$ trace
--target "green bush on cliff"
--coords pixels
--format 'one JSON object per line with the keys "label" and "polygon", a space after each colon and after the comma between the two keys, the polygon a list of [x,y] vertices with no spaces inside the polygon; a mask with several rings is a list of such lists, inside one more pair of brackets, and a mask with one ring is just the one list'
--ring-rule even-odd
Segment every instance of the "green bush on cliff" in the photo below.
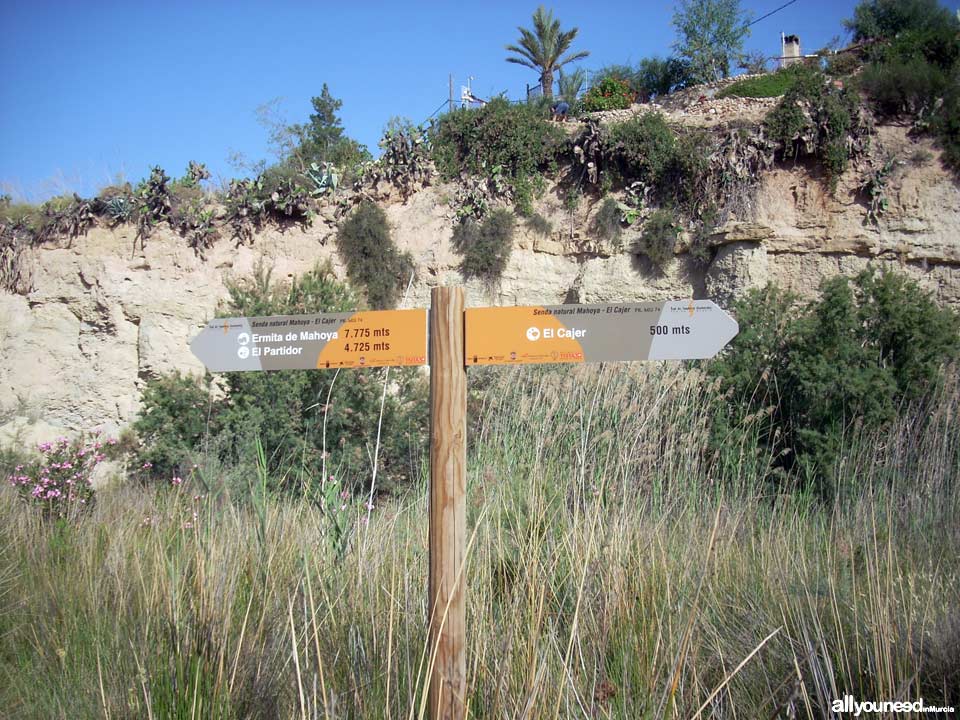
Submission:
{"label": "green bush on cliff", "polygon": [[337,249],[344,261],[349,279],[355,286],[364,288],[369,306],[374,309],[392,308],[396,305],[414,270],[413,260],[409,253],[400,253],[390,235],[389,226],[385,212],[373,202],[367,201],[357,207],[342,225],[336,237]]}
{"label": "green bush on cliff", "polygon": [[498,194],[515,197],[522,212],[529,215],[530,196],[540,172],[552,162],[566,137],[563,130],[555,124],[548,122],[543,112],[533,105],[520,104],[515,105],[503,98],[495,98],[479,109],[459,109],[442,117],[431,132],[432,157],[443,179],[453,179],[465,174],[483,177],[490,181]]}
{"label": "green bush on cliff", "polygon": [[786,159],[812,155],[824,166],[831,186],[835,187],[839,176],[844,172],[866,133],[866,127],[860,111],[860,98],[857,92],[848,85],[837,86],[818,70],[798,65],[794,82],[778,105],[768,113],[765,123],[769,137],[780,145],[780,156]]}
{"label": "green bush on cliff", "polygon": [[465,278],[478,278],[490,284],[499,280],[508,263],[512,248],[515,220],[510,211],[502,208],[490,212],[482,222],[468,219],[455,228],[452,238],[452,245],[455,251],[461,255],[460,271]]}

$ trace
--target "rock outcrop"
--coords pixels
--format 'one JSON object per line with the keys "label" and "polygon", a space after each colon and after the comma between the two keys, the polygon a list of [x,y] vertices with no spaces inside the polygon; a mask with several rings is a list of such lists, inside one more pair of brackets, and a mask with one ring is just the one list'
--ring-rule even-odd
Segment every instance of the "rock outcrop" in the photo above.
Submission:
{"label": "rock outcrop", "polygon": [[[557,193],[547,192],[536,208],[554,227],[545,237],[520,223],[511,259],[500,283],[492,288],[475,281],[466,282],[468,304],[544,304],[711,297],[726,303],[749,288],[773,282],[805,294],[814,293],[823,276],[856,272],[871,265],[894,268],[913,276],[942,303],[960,307],[960,188],[941,167],[930,143],[915,144],[901,128],[880,128],[883,145],[897,157],[927,157],[923,164],[900,163],[887,184],[887,212],[873,222],[860,190],[862,174],[852,169],[832,194],[808,167],[778,167],[765,175],[751,217],[727,222],[710,237],[713,257],[708,263],[682,252],[662,272],[637,253],[629,230],[619,249],[589,232],[594,207],[585,202],[574,214],[565,209]],[[222,240],[201,260],[173,232],[157,231],[142,250],[133,251],[133,228],[96,229],[68,244],[31,249],[33,289],[25,295],[0,292],[0,441],[29,441],[96,428],[115,431],[135,418],[145,380],[169,371],[203,372],[186,344],[226,297],[225,281],[250,274],[257,262],[265,262],[279,279],[294,277],[326,259],[343,275],[333,244],[333,216],[321,215],[310,228],[262,231],[250,247]],[[419,274],[403,304],[407,307],[427,306],[430,286],[462,282],[450,241],[453,227],[452,188],[438,185],[386,206],[394,240],[415,258]]]}

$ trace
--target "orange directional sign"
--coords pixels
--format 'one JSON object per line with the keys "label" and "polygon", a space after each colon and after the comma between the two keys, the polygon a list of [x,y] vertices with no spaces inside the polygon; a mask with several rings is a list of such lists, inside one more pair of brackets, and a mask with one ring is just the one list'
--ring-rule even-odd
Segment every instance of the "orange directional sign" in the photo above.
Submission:
{"label": "orange directional sign", "polygon": [[192,352],[212,371],[248,371],[294,369],[323,369],[426,365],[427,343],[427,315],[424,309],[248,318],[229,318],[212,320],[190,343]]}
{"label": "orange directional sign", "polygon": [[585,362],[642,360],[699,359],[712,357],[739,332],[736,321],[710,300],[689,300],[646,303],[480,308],[466,309],[465,314],[465,361],[467,365]]}

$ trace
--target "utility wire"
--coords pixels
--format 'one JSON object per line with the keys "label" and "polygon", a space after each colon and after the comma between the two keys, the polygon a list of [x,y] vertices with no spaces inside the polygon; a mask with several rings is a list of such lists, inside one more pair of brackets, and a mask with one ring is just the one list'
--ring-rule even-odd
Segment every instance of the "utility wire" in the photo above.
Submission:
{"label": "utility wire", "polygon": [[769,17],[792,4],[798,0],[789,0],[789,1],[777,8],[769,12],[757,19],[743,26],[744,28],[748,28],[757,23]]}
{"label": "utility wire", "polygon": [[441,104],[424,122],[428,121],[434,117],[449,103],[449,99],[445,99]]}

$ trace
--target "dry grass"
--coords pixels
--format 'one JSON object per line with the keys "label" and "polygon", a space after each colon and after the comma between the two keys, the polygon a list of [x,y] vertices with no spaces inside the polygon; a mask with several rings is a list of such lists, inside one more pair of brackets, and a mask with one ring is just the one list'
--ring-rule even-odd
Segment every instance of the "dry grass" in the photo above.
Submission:
{"label": "dry grass", "polygon": [[[922,417],[909,416],[886,437],[852,444],[845,476],[851,490],[831,508],[804,497],[778,496],[757,481],[764,464],[733,444],[718,454],[707,447],[709,404],[719,399],[693,375],[668,366],[634,373],[618,365],[595,370],[501,370],[472,377],[475,389],[470,455],[468,586],[468,680],[470,717],[501,718],[823,717],[831,700],[848,692],[861,699],[917,698],[959,704],[960,505],[956,482],[960,452],[956,392]],[[129,486],[101,493],[90,515],[74,525],[45,525],[10,492],[0,493],[0,705],[13,718],[418,718],[424,716],[427,515],[423,487],[377,508],[368,527],[358,516],[349,552],[339,561],[326,538],[326,516],[308,506],[274,500],[237,507],[216,499],[192,500],[191,490],[147,492]]]}

